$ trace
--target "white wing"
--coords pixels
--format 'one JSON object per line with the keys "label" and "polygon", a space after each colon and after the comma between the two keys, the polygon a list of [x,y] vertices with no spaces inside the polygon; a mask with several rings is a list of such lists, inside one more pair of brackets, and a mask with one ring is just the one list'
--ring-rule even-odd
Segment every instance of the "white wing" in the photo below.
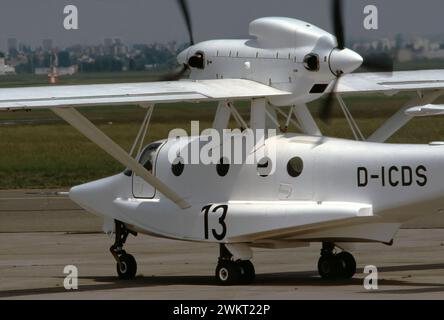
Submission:
{"label": "white wing", "polygon": [[236,79],[219,79],[217,80],[158,82],[123,84],[32,87],[26,88],[10,88],[0,89],[0,110],[12,110],[49,108],[118,161],[130,169],[183,209],[190,207],[190,204],[172,189],[150,173],[124,150],[75,109],[80,106],[131,104],[135,105],[187,101],[193,102],[230,99],[228,100],[259,98],[290,94],[253,81]]}
{"label": "white wing", "polygon": [[406,91],[429,90],[444,89],[444,70],[421,70],[417,71],[396,71],[392,73],[360,73],[348,74],[341,77],[337,86],[335,92],[342,94],[365,93],[385,93],[389,95],[394,94],[400,91]]}
{"label": "white wing", "polygon": [[47,108],[70,106],[74,107],[81,106],[102,105],[163,103],[185,101],[207,101],[228,99],[232,100],[284,95],[291,94],[250,80],[232,79],[193,81],[189,80],[168,82],[159,82],[116,84],[90,85],[58,86],[19,88],[10,88],[0,89],[0,110]]}

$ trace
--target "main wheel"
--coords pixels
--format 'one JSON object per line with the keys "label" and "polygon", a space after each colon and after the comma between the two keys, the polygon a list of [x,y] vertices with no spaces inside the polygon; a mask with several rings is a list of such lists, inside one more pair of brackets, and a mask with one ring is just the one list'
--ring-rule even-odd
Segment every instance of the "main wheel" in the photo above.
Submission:
{"label": "main wheel", "polygon": [[223,285],[232,285],[237,284],[240,282],[241,278],[241,270],[240,266],[236,263],[232,261],[226,261],[222,260],[218,263],[215,274],[218,284]]}
{"label": "main wheel", "polygon": [[341,277],[347,279],[349,279],[353,277],[353,276],[356,272],[356,262],[352,254],[348,252],[344,251],[337,254],[337,259],[338,257],[341,267]]}
{"label": "main wheel", "polygon": [[117,272],[120,279],[132,279],[135,277],[137,270],[137,263],[135,259],[132,255],[128,254],[125,253],[119,257],[121,263],[117,263]]}
{"label": "main wheel", "polygon": [[323,279],[332,279],[336,278],[339,274],[340,266],[340,262],[336,255],[329,255],[327,256],[321,256],[318,262],[318,271],[320,275]]}
{"label": "main wheel", "polygon": [[255,270],[254,266],[252,262],[248,260],[240,260],[236,262],[239,266],[241,270],[241,277],[240,279],[242,284],[249,284],[253,282],[255,278]]}

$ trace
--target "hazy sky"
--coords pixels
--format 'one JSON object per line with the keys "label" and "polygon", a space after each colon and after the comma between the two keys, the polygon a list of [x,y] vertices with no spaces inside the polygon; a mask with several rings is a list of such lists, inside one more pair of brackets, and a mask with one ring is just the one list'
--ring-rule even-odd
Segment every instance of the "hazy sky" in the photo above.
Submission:
{"label": "hazy sky", "polygon": [[[43,38],[53,38],[56,45],[63,46],[78,43],[99,43],[108,37],[119,37],[127,43],[148,42],[158,41],[163,42],[174,40],[181,42],[187,41],[184,23],[174,0],[0,0],[0,49],[5,49],[7,38],[14,37],[20,41],[34,45],[40,45]],[[210,39],[244,37],[248,35],[248,25],[251,20],[265,16],[287,16],[307,21],[327,30],[331,30],[330,7],[330,0],[189,0],[190,10],[192,15],[195,37],[197,41]],[[444,4],[443,0],[345,0],[345,22],[348,38],[364,36],[372,37],[391,36],[399,32],[409,35],[436,34],[444,33],[444,22],[443,18]],[[363,9],[366,4],[376,4],[379,10],[379,31],[366,31],[363,27]],[[63,27],[63,7],[68,4],[75,4],[79,10],[79,31],[66,31]]]}

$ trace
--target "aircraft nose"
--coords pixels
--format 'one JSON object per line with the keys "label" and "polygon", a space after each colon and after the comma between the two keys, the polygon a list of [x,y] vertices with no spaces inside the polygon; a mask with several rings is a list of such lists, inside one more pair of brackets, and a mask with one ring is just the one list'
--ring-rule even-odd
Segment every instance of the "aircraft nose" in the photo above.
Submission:
{"label": "aircraft nose", "polygon": [[111,202],[115,197],[115,193],[119,191],[118,188],[119,184],[123,184],[122,183],[121,175],[118,175],[110,177],[90,182],[80,185],[74,187],[70,189],[69,194],[70,199],[88,211],[97,214],[105,214],[102,212],[98,212],[101,211],[107,202]]}
{"label": "aircraft nose", "polygon": [[99,200],[100,196],[98,191],[101,190],[97,186],[95,182],[88,183],[76,186],[70,189],[69,194],[70,199],[88,211],[96,213],[95,206],[96,201]]}
{"label": "aircraft nose", "polygon": [[341,50],[336,48],[332,51],[330,55],[329,62],[331,72],[335,75],[346,73],[350,73],[354,71],[360,67],[363,62],[363,58],[357,53],[351,50],[346,48]]}

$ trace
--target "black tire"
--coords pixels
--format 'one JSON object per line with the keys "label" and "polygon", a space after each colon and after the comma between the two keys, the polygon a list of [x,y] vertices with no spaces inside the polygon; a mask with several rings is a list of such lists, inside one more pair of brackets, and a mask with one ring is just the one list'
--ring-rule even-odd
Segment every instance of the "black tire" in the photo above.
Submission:
{"label": "black tire", "polygon": [[248,260],[240,260],[236,262],[239,266],[241,270],[241,275],[240,280],[242,284],[250,284],[254,281],[255,277],[255,270],[254,266],[252,262]]}
{"label": "black tire", "polygon": [[118,262],[117,265],[117,272],[120,279],[129,280],[127,279],[132,279],[135,277],[137,270],[137,263],[135,259],[132,255],[128,254],[125,253],[119,257],[120,261],[120,265]]}
{"label": "black tire", "polygon": [[232,261],[226,261],[222,260],[218,263],[215,274],[216,278],[216,279],[219,285],[232,285],[239,284],[241,279],[241,270],[240,266],[236,263]]}
{"label": "black tire", "polygon": [[319,274],[322,278],[323,279],[328,279],[328,280],[337,278],[340,272],[340,262],[338,258],[334,255],[330,255],[326,256],[321,256],[318,262],[318,270]]}
{"label": "black tire", "polygon": [[337,259],[338,257],[340,263],[341,269],[340,274],[341,272],[341,277],[345,279],[349,279],[353,277],[356,272],[356,262],[353,256],[353,255],[348,252],[344,251],[338,254],[337,255]]}

